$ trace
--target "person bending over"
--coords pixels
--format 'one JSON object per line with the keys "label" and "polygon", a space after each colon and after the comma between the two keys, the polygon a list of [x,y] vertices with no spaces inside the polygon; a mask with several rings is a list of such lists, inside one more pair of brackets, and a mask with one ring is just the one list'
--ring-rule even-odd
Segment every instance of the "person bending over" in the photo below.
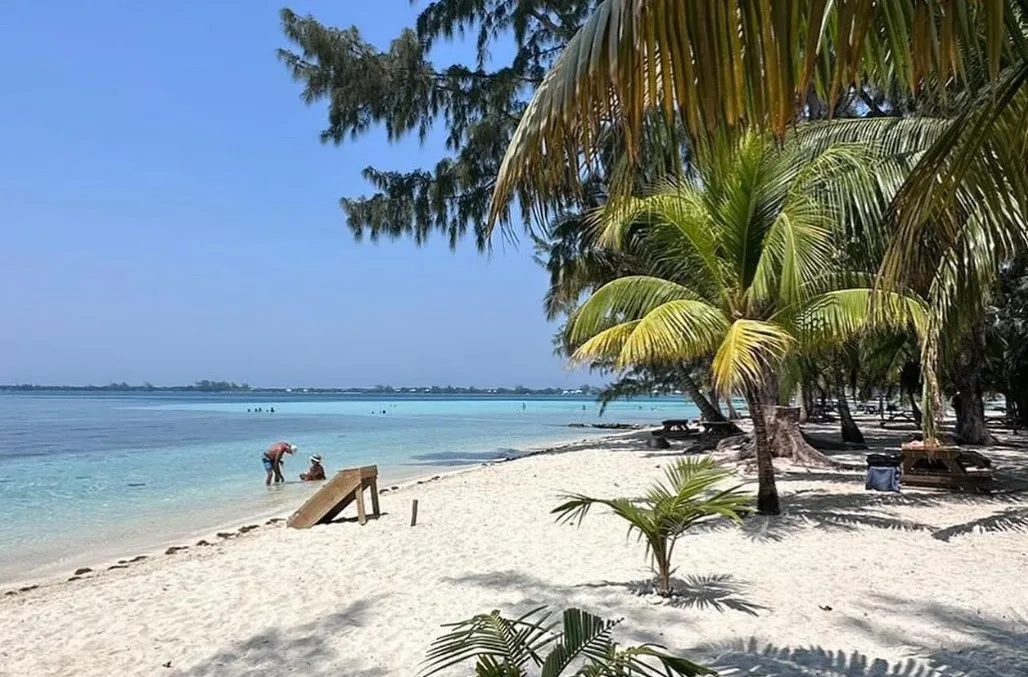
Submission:
{"label": "person bending over", "polygon": [[270,446],[263,454],[262,459],[263,465],[266,472],[266,485],[270,486],[272,479],[277,483],[285,481],[282,471],[282,467],[285,454],[294,454],[297,449],[297,445],[282,441]]}

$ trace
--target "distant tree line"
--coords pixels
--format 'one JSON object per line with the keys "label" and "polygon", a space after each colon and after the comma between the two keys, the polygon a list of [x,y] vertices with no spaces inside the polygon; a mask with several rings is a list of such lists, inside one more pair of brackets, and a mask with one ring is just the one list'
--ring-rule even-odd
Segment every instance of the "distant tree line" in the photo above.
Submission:
{"label": "distant tree line", "polygon": [[106,385],[88,385],[82,386],[58,385],[20,384],[0,385],[0,390],[11,391],[96,391],[129,392],[242,392],[265,390],[252,387],[245,383],[239,384],[234,382],[202,380],[190,385],[162,386],[156,386],[149,382],[145,382],[140,385],[131,385],[125,382],[113,382]]}
{"label": "distant tree line", "polygon": [[576,389],[550,388],[535,389],[522,386],[489,388],[446,386],[396,387],[385,385],[377,385],[371,388],[317,388],[307,387],[277,388],[253,387],[246,383],[238,384],[234,382],[203,380],[190,385],[156,386],[148,382],[138,385],[131,385],[125,382],[86,386],[58,385],[21,384],[0,385],[1,391],[55,391],[78,392],[195,392],[218,393],[244,392],[263,393],[350,394],[399,394],[468,395],[510,395],[527,396],[575,394],[598,395],[601,390],[587,385],[580,386]]}

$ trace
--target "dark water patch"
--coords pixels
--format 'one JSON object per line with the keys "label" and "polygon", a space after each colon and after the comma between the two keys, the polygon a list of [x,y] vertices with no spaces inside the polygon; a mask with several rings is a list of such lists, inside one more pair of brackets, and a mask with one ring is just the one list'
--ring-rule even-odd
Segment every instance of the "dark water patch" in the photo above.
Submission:
{"label": "dark water patch", "polygon": [[[336,431],[348,424],[347,417],[336,415],[314,415],[292,416],[281,414],[265,418],[238,416],[230,413],[165,410],[128,411],[126,416],[111,416],[111,411],[90,412],[88,420],[70,421],[47,417],[19,422],[7,420],[0,427],[6,439],[13,434],[30,433],[21,443],[0,448],[0,461],[10,458],[34,458],[90,454],[102,451],[112,456],[154,452],[169,448],[210,445],[248,439],[280,439],[300,430],[304,434]],[[255,452],[264,450],[258,443]]]}
{"label": "dark water patch", "polygon": [[436,452],[414,455],[410,458],[417,464],[430,464],[451,465],[455,464],[502,460],[523,455],[519,450],[509,449],[494,450],[477,452],[473,451],[454,451]]}
{"label": "dark water patch", "polygon": [[128,483],[127,486],[133,488],[143,487],[146,486],[146,482],[137,482],[135,483]]}

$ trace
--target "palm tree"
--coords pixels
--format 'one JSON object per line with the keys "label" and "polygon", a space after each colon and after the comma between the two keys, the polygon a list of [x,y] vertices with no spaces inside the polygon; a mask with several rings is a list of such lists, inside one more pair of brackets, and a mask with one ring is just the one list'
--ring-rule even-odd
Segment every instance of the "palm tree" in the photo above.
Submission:
{"label": "palm tree", "polygon": [[646,542],[648,554],[652,556],[657,576],[656,589],[659,594],[669,596],[673,593],[671,583],[671,561],[677,539],[694,525],[718,518],[727,518],[738,523],[751,498],[736,488],[715,491],[714,487],[732,475],[708,457],[700,459],[682,459],[665,470],[665,482],[655,483],[643,498],[634,500],[627,498],[603,499],[593,498],[580,494],[567,494],[564,502],[552,511],[560,521],[575,521],[580,523],[594,505],[602,505],[611,509],[616,515],[629,523],[629,533],[635,532]]}
{"label": "palm tree", "polygon": [[733,140],[722,140],[699,160],[697,182],[671,184],[644,198],[626,198],[605,207],[596,218],[605,244],[646,260],[646,274],[619,277],[595,291],[570,319],[568,330],[576,362],[608,359],[623,370],[637,365],[672,364],[711,355],[714,383],[723,394],[744,393],[753,422],[759,482],[758,511],[771,514],[780,512],[771,457],[787,456],[799,461],[824,463],[828,460],[803,440],[795,420],[778,408],[781,364],[802,345],[834,345],[874,324],[915,328],[923,326],[923,311],[917,299],[889,291],[873,291],[866,276],[837,268],[836,230],[853,192],[862,196],[875,192],[881,175],[891,172],[888,162],[877,162],[872,176],[864,149],[853,145],[809,146],[801,135],[779,143],[764,135],[748,134]]}
{"label": "palm tree", "polygon": [[[630,165],[651,154],[645,143],[656,114],[668,130],[681,124],[695,145],[727,130],[770,129],[779,137],[799,118],[832,115],[862,105],[874,114],[899,115],[911,109],[954,117],[945,134],[939,135],[894,199],[888,218],[895,226],[877,284],[895,289],[914,287],[935,275],[953,290],[954,274],[937,268],[940,259],[957,249],[974,212],[984,214],[985,228],[994,241],[1017,244],[1014,254],[1025,251],[1024,195],[1028,195],[1028,137],[1021,132],[1028,109],[1028,0],[892,0],[883,3],[872,0],[785,0],[763,3],[723,0],[696,3],[677,0],[604,0],[567,46],[529,105],[510,143],[495,185],[490,219],[494,222],[517,193],[545,210],[553,189],[591,174],[601,140],[617,129]],[[933,298],[931,322],[920,355],[924,376],[925,440],[933,439],[940,406],[938,380],[948,321],[946,300]],[[878,98],[892,98],[884,113]]]}
{"label": "palm tree", "polygon": [[433,641],[421,675],[427,677],[451,667],[473,662],[477,677],[558,677],[565,674],[588,675],[595,677],[623,677],[630,674],[645,677],[692,677],[716,674],[713,670],[668,653],[661,647],[651,644],[621,648],[613,639],[612,633],[620,621],[609,621],[575,608],[564,609],[560,624],[550,621],[550,614],[542,607],[514,619],[505,618],[496,611],[446,626],[452,630]]}
{"label": "palm tree", "polygon": [[[546,238],[533,236],[536,253],[533,259],[549,273],[550,281],[544,300],[544,308],[548,321],[573,313],[583,295],[622,275],[640,271],[645,262],[602,246],[597,240],[596,233],[587,226],[587,217],[579,212],[561,216],[550,225]],[[657,390],[666,392],[681,389],[696,406],[705,420],[729,423],[721,412],[702,391],[694,376],[694,365],[684,364],[660,368],[640,367],[634,373],[621,378],[601,393],[601,413],[610,402],[621,397],[648,395]],[[570,353],[566,333],[563,328],[557,335],[557,354],[565,356]],[[599,363],[590,366],[597,369],[607,369],[610,365]],[[740,432],[734,425],[727,432]]]}

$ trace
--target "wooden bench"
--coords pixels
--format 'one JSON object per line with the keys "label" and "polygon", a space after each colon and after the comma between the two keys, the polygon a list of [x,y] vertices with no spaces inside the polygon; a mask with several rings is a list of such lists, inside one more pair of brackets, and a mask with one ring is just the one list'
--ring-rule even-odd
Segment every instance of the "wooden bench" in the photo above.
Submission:
{"label": "wooden bench", "polygon": [[987,492],[993,488],[993,479],[990,467],[991,461],[977,452],[964,452],[954,446],[929,449],[900,449],[902,481],[905,485],[933,487],[966,491]]}

